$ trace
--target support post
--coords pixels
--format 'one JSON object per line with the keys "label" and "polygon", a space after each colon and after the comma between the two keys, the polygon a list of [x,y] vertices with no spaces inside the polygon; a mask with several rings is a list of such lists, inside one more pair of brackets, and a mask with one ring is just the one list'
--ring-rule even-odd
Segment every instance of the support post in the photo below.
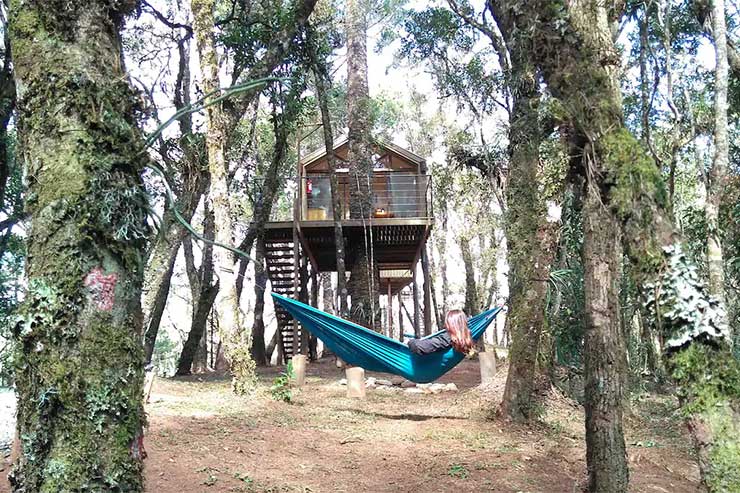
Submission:
{"label": "support post", "polygon": [[387,306],[388,322],[388,337],[393,338],[393,309],[392,302],[393,302],[390,279],[388,279],[387,297],[387,301],[388,307]]}
{"label": "support post", "polygon": [[[299,294],[300,284],[300,246],[297,229],[296,219],[294,219],[293,232],[293,263],[294,267],[293,290],[293,296],[298,298]],[[292,354],[295,355],[300,354],[300,345],[301,341],[299,337],[300,324],[296,321],[294,323],[292,346],[293,346]]]}
{"label": "support post", "polygon": [[398,315],[399,337],[399,341],[403,342],[404,338],[403,331],[403,316],[402,295],[401,290],[399,290],[398,295]]}
{"label": "support post", "polygon": [[[308,293],[308,258],[305,254],[301,256],[299,277],[300,291],[298,298],[302,303],[309,304]],[[300,353],[307,356],[309,352],[309,332],[301,324]]]}
{"label": "support post", "polygon": [[366,394],[365,381],[365,372],[363,368],[359,367],[346,368],[347,392],[347,397],[364,399]]}
{"label": "support post", "polygon": [[421,338],[420,316],[419,295],[419,288],[417,280],[417,274],[416,274],[418,262],[412,267],[413,291],[412,289],[413,298],[413,315],[414,333],[416,338]]}

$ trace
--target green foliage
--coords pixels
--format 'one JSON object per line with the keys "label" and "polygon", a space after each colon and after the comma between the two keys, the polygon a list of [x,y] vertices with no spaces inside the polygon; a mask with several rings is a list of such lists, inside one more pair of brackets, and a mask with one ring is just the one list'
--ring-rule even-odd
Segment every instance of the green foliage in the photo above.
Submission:
{"label": "green foliage", "polygon": [[180,354],[180,346],[174,341],[173,341],[166,330],[160,329],[155,344],[152,356],[152,363],[156,369],[157,375],[164,377],[172,376],[176,369],[177,361]]}
{"label": "green foliage", "polygon": [[[498,69],[498,59],[487,43],[483,49],[477,49],[478,32],[463,22],[455,13],[444,7],[429,7],[423,10],[407,10],[404,21],[395,35],[400,37],[401,46],[397,54],[398,58],[407,60],[413,63],[424,63],[429,69],[439,93],[446,96],[453,96],[460,106],[468,107],[475,115],[491,114],[499,105],[507,106],[501,95],[506,93],[503,75]],[[388,36],[385,41],[389,41],[392,37]]]}
{"label": "green foliage", "polygon": [[687,418],[692,420],[693,426],[702,425],[712,439],[709,454],[711,468],[706,481],[710,491],[740,491],[740,470],[737,466],[740,462],[740,423],[737,419],[737,407],[740,402],[740,362],[732,356],[727,345],[696,343],[685,349],[674,353],[669,360],[669,367],[672,376],[678,384],[678,396],[685,404],[682,411]]}
{"label": "green foliage", "polygon": [[274,379],[272,385],[269,389],[269,392],[274,399],[282,402],[291,403],[293,398],[293,393],[291,387],[291,383],[295,376],[293,369],[292,361],[289,361],[284,372]]}
{"label": "green foliage", "polygon": [[451,477],[460,479],[464,480],[468,478],[470,473],[466,466],[462,464],[456,463],[448,467],[447,475]]}
{"label": "green foliage", "polygon": [[[12,365],[11,356],[13,352],[11,329],[17,308],[21,300],[23,288],[23,273],[26,254],[25,237],[20,234],[20,227],[13,226],[8,230],[0,231],[0,387],[10,385],[12,381]],[[9,173],[5,189],[5,196],[0,198],[0,217],[7,217],[18,216],[22,213],[25,189],[22,179],[22,169],[15,159],[16,135],[12,131],[5,139],[5,145],[7,153],[5,157]]]}
{"label": "green foliage", "polygon": [[551,271],[546,317],[548,330],[554,339],[555,353],[555,363],[571,367],[581,367],[583,360],[583,337],[585,330],[585,324],[583,278],[583,266],[581,256],[583,237],[580,202],[572,190],[565,194],[561,219],[560,242],[554,265],[560,267]]}

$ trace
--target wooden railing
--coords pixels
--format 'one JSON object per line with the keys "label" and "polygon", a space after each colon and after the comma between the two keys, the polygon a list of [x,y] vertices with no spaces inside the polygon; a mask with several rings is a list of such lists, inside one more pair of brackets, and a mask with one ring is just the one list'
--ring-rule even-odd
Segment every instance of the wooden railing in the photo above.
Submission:
{"label": "wooden railing", "polygon": [[[411,173],[393,172],[375,172],[371,182],[373,198],[372,218],[432,218],[432,211],[431,205],[431,176]],[[299,188],[300,220],[307,221],[329,221],[333,219],[333,213],[330,180],[328,174],[316,174],[303,177]],[[349,207],[352,183],[347,174],[341,174],[338,181],[344,219],[349,219]]]}

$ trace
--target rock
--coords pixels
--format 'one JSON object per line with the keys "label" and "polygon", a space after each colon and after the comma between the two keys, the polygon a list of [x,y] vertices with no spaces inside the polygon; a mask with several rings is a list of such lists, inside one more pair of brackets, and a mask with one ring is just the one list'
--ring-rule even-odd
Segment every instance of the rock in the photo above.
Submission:
{"label": "rock", "polygon": [[436,383],[431,385],[428,388],[431,393],[436,394],[440,393],[445,390],[446,390],[446,386],[447,385],[443,384]]}
{"label": "rock", "polygon": [[347,381],[346,378],[342,378],[339,382],[339,385],[347,385]]}
{"label": "rock", "polygon": [[397,386],[402,386],[402,384],[406,381],[405,379],[401,377],[396,376],[391,378],[392,385]]}
{"label": "rock", "polygon": [[374,387],[377,379],[374,377],[368,377],[366,380],[366,386],[370,387]]}
{"label": "rock", "polygon": [[404,392],[412,394],[421,394],[426,393],[424,389],[419,388],[415,387],[409,387],[404,390]]}
{"label": "rock", "polygon": [[446,383],[445,390],[448,391],[457,392],[458,390],[458,389],[455,383],[448,383],[447,385]]}
{"label": "rock", "polygon": [[403,388],[413,388],[417,386],[415,383],[404,379],[400,385]]}
{"label": "rock", "polygon": [[374,382],[379,386],[392,386],[393,384],[390,380],[382,379],[378,379]]}

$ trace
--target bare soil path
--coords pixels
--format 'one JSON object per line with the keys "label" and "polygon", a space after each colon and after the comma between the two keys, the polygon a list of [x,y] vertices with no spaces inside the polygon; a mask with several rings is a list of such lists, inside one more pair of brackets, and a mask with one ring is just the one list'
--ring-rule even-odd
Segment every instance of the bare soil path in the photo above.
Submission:
{"label": "bare soil path", "polygon": [[[147,491],[154,493],[281,492],[580,492],[585,484],[585,452],[582,408],[553,391],[542,422],[533,428],[520,427],[491,416],[503,390],[505,368],[493,384],[480,389],[477,361],[465,361],[442,380],[456,383],[461,391],[436,394],[413,394],[376,389],[369,390],[366,401],[345,398],[346,388],[338,383],[344,374],[329,361],[310,365],[306,387],[290,404],[276,401],[264,392],[250,398],[233,397],[226,378],[208,377],[156,381],[148,409],[149,421],[146,468]],[[698,470],[691,457],[689,443],[671,398],[647,397],[634,403],[627,423],[632,492],[698,492]],[[261,371],[266,388],[279,371],[272,368]]]}

